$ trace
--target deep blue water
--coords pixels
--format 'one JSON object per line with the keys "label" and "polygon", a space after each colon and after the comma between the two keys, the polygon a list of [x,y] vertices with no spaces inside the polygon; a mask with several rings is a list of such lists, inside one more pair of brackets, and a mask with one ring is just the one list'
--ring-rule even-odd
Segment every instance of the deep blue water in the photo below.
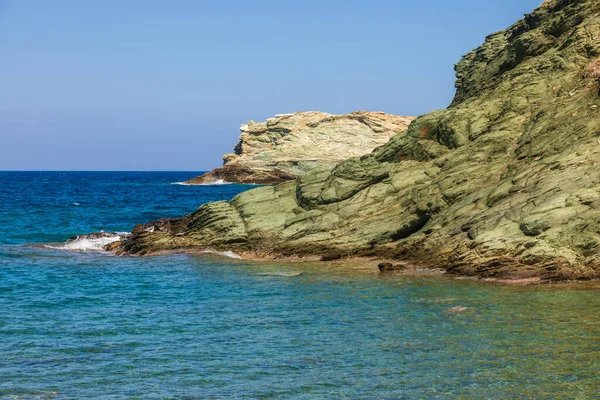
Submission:
{"label": "deep blue water", "polygon": [[72,235],[97,231],[128,231],[138,222],[189,213],[206,201],[228,199],[250,187],[239,185],[203,186],[190,187],[170,184],[192,178],[196,173],[49,173],[0,172],[0,398],[34,399],[151,398],[269,398],[492,399],[583,399],[600,398],[600,298],[597,291],[577,286],[551,290],[494,286],[468,281],[426,277],[380,276],[371,265],[320,265],[285,263],[256,263],[211,255],[128,258],[96,252],[72,252],[44,247],[48,242],[63,242]]}

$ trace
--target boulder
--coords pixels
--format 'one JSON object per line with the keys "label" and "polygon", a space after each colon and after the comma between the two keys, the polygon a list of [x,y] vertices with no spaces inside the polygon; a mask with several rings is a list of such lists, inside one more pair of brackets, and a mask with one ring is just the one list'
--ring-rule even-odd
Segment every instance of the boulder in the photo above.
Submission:
{"label": "boulder", "polygon": [[393,264],[389,262],[386,262],[378,264],[378,268],[381,273],[383,273],[401,271],[405,270],[407,268],[403,265],[399,264]]}

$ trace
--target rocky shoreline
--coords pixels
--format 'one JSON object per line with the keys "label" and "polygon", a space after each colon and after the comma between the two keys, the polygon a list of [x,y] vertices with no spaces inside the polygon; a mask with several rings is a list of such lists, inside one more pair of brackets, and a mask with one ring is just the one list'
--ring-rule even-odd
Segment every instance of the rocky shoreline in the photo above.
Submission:
{"label": "rocky shoreline", "polygon": [[335,165],[315,166],[287,182],[244,192],[231,201],[206,204],[190,215],[136,226],[131,237],[110,247],[118,255],[145,255],[193,251],[203,248],[235,252],[251,258],[325,260],[348,259],[383,260],[416,268],[442,269],[446,274],[501,281],[550,282],[599,279],[600,270],[600,3],[595,0],[551,0],[506,30],[490,35],[482,46],[463,57],[456,67],[457,93],[450,107],[418,117],[402,132],[368,154],[350,158]]}
{"label": "rocky shoreline", "polygon": [[283,256],[272,253],[260,253],[242,250],[237,252],[223,251],[202,247],[188,247],[184,249],[167,249],[146,254],[134,254],[124,253],[119,249],[124,242],[115,242],[106,246],[105,250],[121,256],[165,256],[178,254],[197,255],[214,254],[225,257],[231,257],[252,263],[273,263],[288,266],[292,264],[311,264],[318,265],[322,268],[360,266],[360,269],[370,273],[377,273],[383,275],[399,275],[409,277],[427,277],[457,279],[467,279],[492,284],[507,286],[538,286],[549,287],[553,286],[596,289],[600,289],[600,277],[565,277],[548,274],[525,274],[519,273],[500,276],[487,276],[480,274],[468,274],[454,273],[443,268],[422,264],[413,264],[392,259],[375,256],[353,256],[330,259],[329,255],[317,256]]}

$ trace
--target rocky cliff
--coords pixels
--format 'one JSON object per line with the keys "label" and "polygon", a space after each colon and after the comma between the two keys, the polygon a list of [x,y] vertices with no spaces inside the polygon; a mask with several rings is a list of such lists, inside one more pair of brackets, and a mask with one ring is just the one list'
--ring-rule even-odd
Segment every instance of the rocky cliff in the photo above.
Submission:
{"label": "rocky cliff", "polygon": [[598,0],[551,0],[506,30],[489,36],[481,47],[463,57],[456,66],[457,94],[449,108],[424,115],[412,122],[409,129],[367,155],[351,158],[332,168],[317,169],[293,181],[245,192],[231,201],[203,205],[194,213],[179,219],[158,221],[137,227],[132,237],[118,246],[118,253],[145,254],[210,247],[263,256],[323,256],[327,258],[376,255],[415,265],[444,268],[449,273],[501,278],[586,279],[597,277],[600,270],[600,6]]}
{"label": "rocky cliff", "polygon": [[332,167],[345,159],[370,153],[374,148],[384,144],[393,136],[405,130],[414,117],[402,117],[376,112],[365,112],[361,111],[345,115],[333,115],[321,112],[303,112],[279,115],[259,123],[251,121],[246,125],[241,126],[241,136],[232,153],[225,155],[223,166],[187,182],[189,184],[209,184],[221,181],[243,183],[274,184],[294,179],[305,174],[317,166]]}

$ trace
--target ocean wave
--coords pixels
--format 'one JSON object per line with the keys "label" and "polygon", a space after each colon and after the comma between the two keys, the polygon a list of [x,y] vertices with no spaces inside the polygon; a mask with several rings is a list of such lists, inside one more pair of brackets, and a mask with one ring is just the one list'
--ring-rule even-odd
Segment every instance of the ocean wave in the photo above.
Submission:
{"label": "ocean wave", "polygon": [[194,184],[190,184],[186,182],[174,182],[170,183],[173,185],[190,186],[205,186],[224,185],[231,184],[231,182],[227,182],[223,180],[219,179],[210,183]]}
{"label": "ocean wave", "polygon": [[103,252],[106,245],[122,240],[128,237],[131,233],[123,232],[98,232],[96,233],[81,235],[68,239],[65,243],[59,244],[50,244],[44,245],[45,248],[77,252]]}

